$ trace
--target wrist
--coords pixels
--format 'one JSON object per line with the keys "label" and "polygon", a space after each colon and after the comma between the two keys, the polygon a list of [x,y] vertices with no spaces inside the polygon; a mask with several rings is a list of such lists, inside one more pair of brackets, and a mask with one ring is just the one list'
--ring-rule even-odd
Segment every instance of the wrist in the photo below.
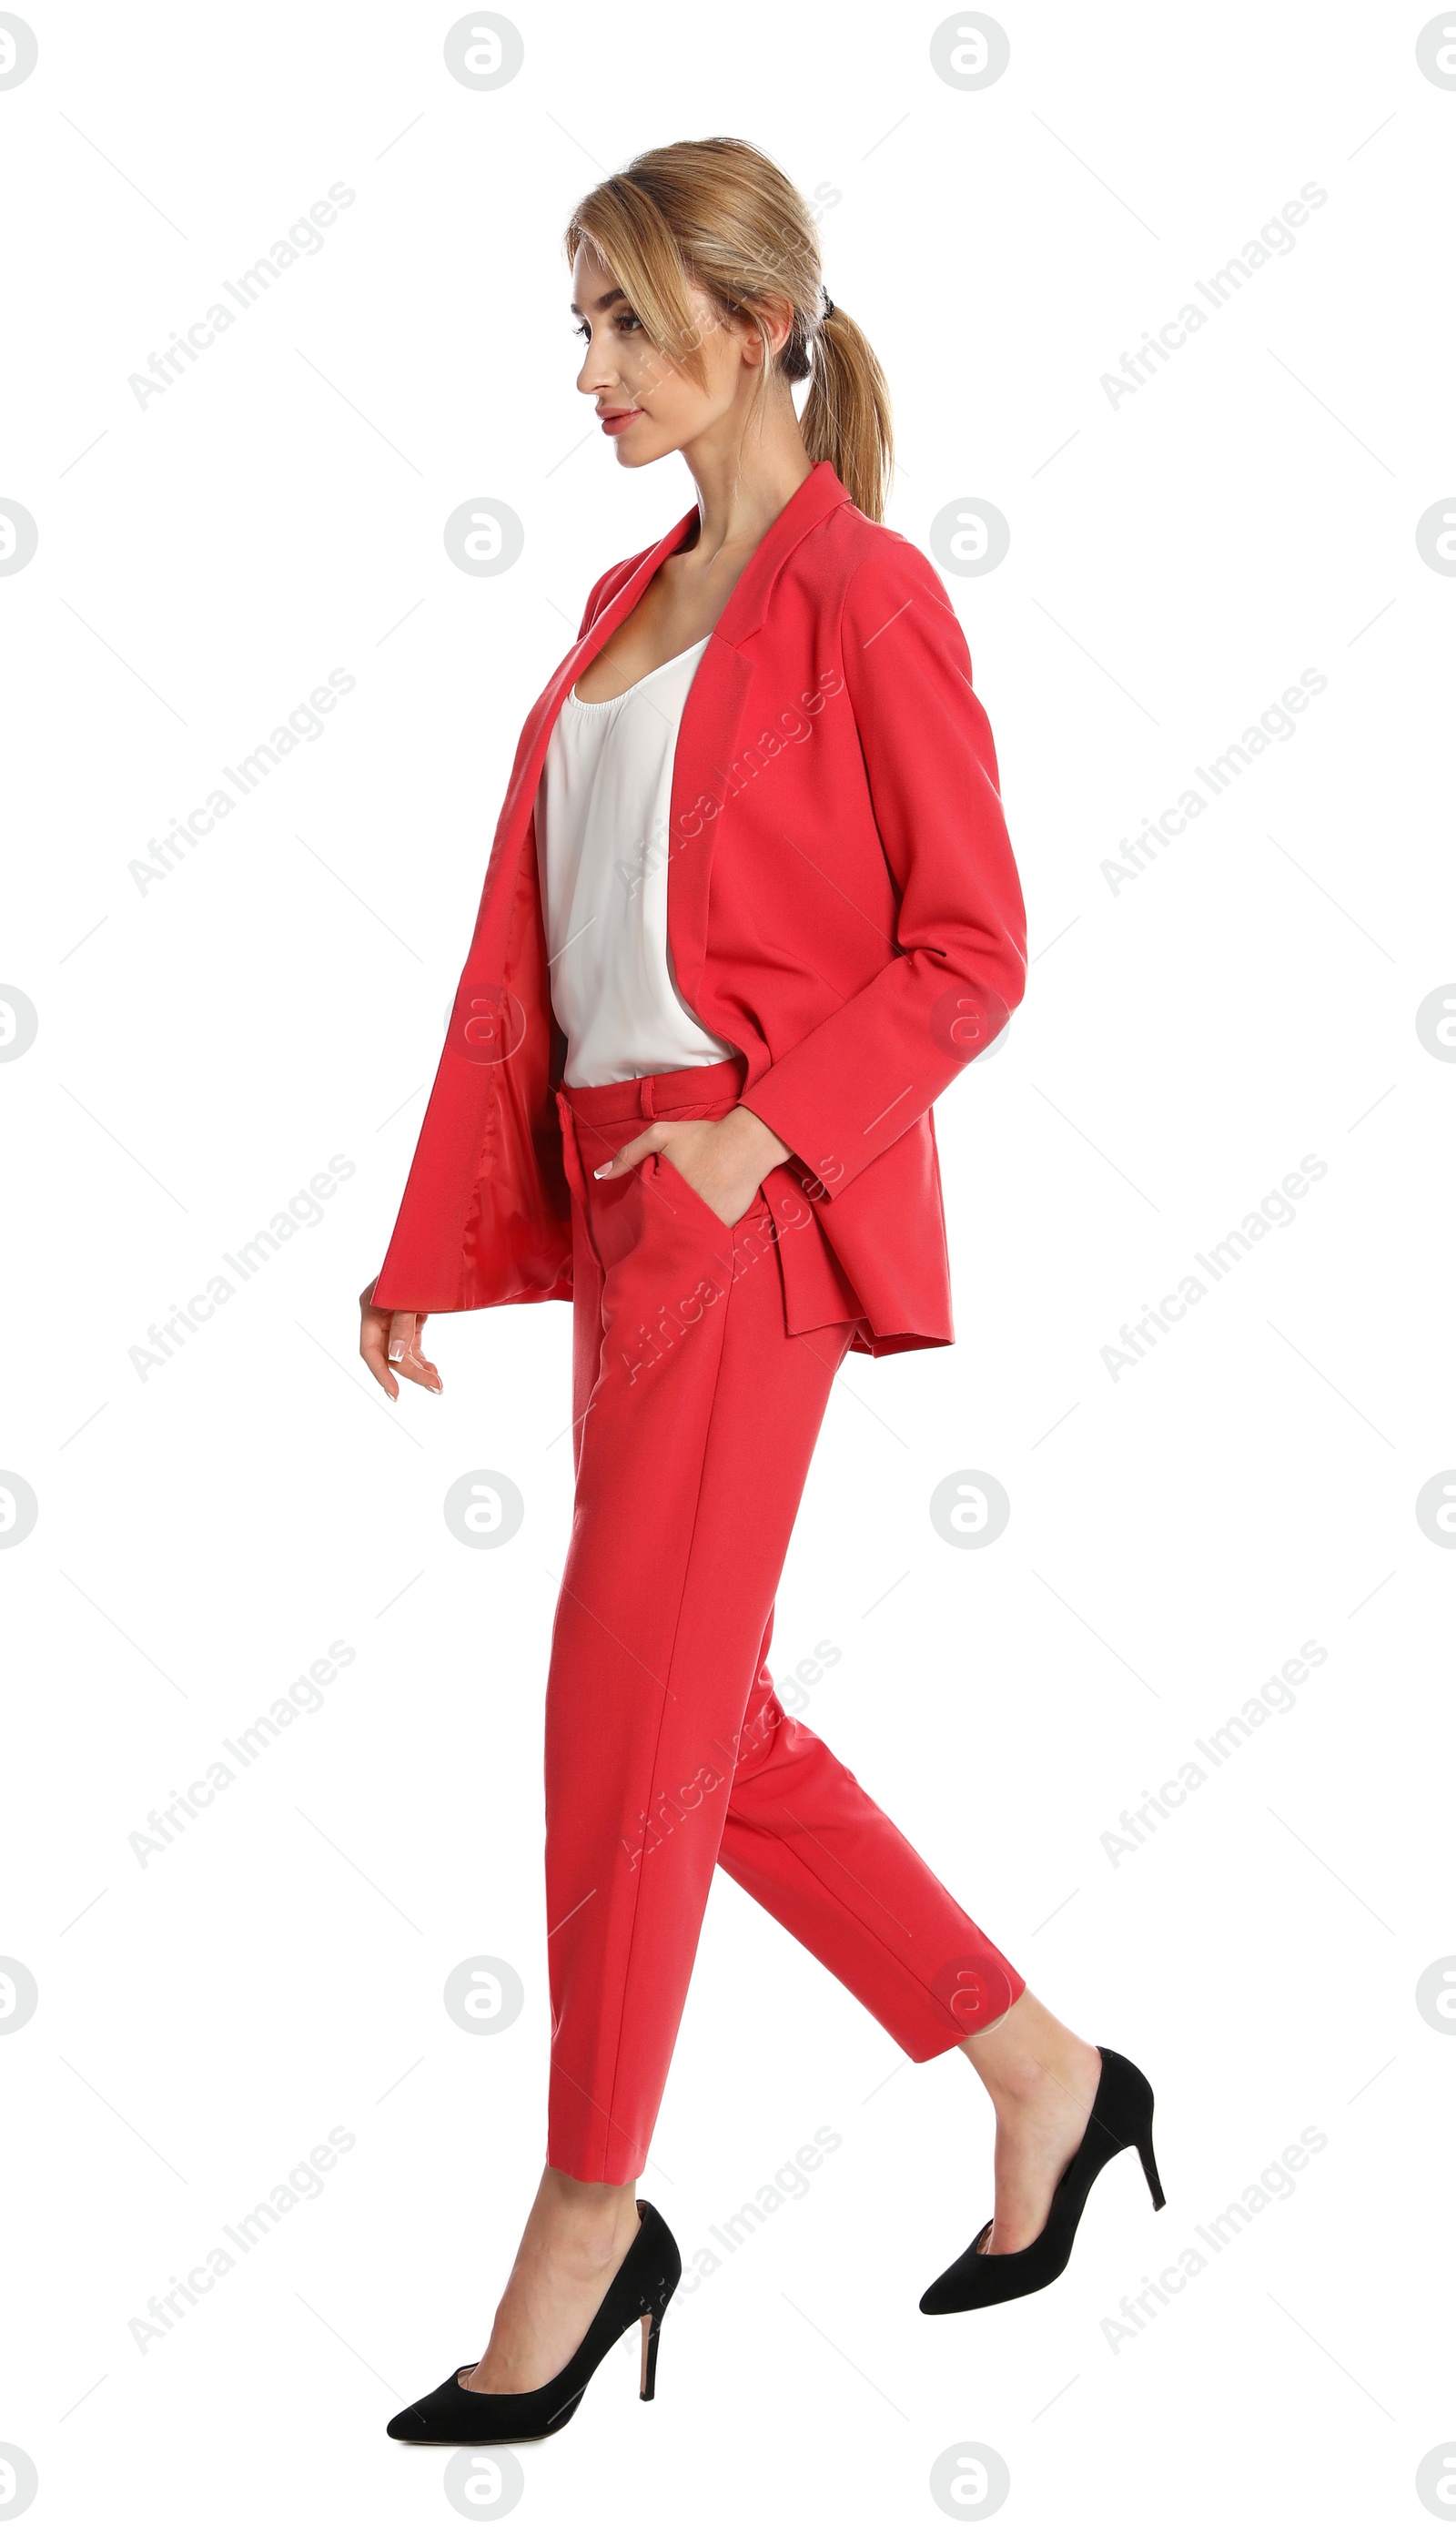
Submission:
{"label": "wrist", "polygon": [[724,1123],[732,1126],[746,1152],[752,1155],[758,1165],[760,1180],[768,1169],[790,1157],[791,1149],[752,1109],[740,1103],[728,1116]]}

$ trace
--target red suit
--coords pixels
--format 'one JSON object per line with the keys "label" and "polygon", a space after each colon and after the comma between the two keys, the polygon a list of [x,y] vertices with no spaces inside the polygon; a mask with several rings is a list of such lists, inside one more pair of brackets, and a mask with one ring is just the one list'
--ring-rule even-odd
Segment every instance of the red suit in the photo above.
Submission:
{"label": "red suit", "polygon": [[[960,627],[937,573],[914,545],[857,511],[830,465],[819,463],[774,521],[736,585],[693,679],[677,739],[668,832],[668,937],[679,990],[699,1020],[741,1053],[723,1064],[589,1089],[561,1082],[564,1041],[551,1010],[532,809],[560,702],[698,520],[696,508],[651,549],[605,574],[588,598],[581,634],[526,718],[495,837],[474,934],[395,1228],[373,1296],[381,1307],[422,1311],[572,1298],[576,1506],[554,1635],[546,1706],[547,1900],[554,2029],[548,2161],[583,2178],[625,2183],[640,2174],[685,1997],[713,1864],[721,1864],[844,1981],[917,2060],[1003,2013],[1024,1984],[825,1745],[779,1706],[765,1663],[773,1597],[827,1391],[843,1354],[951,1342],[949,1280],[931,1103],[1001,1027],[1025,985],[1024,908],[999,799],[995,754]],[[741,1098],[792,1148],[730,1229],[664,1156],[604,1184],[590,1173],[655,1116],[721,1116]]]}

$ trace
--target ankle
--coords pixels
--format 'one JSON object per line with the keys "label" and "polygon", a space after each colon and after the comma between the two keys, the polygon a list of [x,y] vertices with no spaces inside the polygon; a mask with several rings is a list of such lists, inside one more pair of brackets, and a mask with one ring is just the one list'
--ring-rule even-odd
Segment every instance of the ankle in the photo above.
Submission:
{"label": "ankle", "polygon": [[1076,2053],[1021,2063],[985,2080],[999,2122],[1013,2125],[1074,2103],[1089,2110],[1095,2090],[1095,2079]]}
{"label": "ankle", "polygon": [[555,2251],[588,2269],[619,2258],[623,2246],[635,2233],[639,2222],[634,2183],[623,2186],[587,2184],[555,2169],[546,2168],[532,2219]]}
{"label": "ankle", "polygon": [[1099,2052],[1029,1998],[1020,2000],[990,2035],[968,2036],[962,2046],[986,2087],[1000,2118],[1011,2121],[1041,2109],[1055,2098],[1071,2095],[1089,2107],[1097,2085],[1100,2063]]}

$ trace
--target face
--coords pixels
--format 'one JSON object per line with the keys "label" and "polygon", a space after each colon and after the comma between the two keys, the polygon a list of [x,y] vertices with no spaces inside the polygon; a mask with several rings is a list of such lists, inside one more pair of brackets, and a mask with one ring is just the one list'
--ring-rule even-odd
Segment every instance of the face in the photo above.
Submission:
{"label": "face", "polygon": [[[578,391],[592,399],[606,435],[615,443],[619,464],[635,468],[712,436],[736,441],[757,387],[763,356],[758,330],[745,319],[719,316],[707,294],[695,283],[688,285],[705,363],[706,387],[701,389],[651,342],[609,269],[591,246],[580,245],[573,267],[573,319],[585,350],[577,381]],[[775,352],[787,338],[791,312],[777,309],[768,331]]]}

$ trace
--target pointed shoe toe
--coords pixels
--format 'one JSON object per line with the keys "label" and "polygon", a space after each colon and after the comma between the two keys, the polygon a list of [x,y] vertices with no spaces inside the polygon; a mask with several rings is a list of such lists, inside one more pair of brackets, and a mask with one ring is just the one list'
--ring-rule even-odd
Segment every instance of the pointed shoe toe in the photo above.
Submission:
{"label": "pointed shoe toe", "polygon": [[388,2436],[402,2442],[439,2445],[515,2444],[538,2442],[566,2426],[581,2400],[585,2382],[571,2363],[549,2385],[516,2394],[483,2394],[459,2384],[459,2374],[471,2372],[475,2363],[468,2360],[437,2388],[401,2410],[388,2423]]}
{"label": "pointed shoe toe", "polygon": [[1009,2301],[1050,2283],[1065,2265],[1070,2244],[1050,2255],[1042,2237],[1018,2253],[995,2257],[981,2251],[993,2223],[988,2221],[970,2246],[921,2296],[920,2311],[931,2316],[967,2312]]}
{"label": "pointed shoe toe", "polygon": [[389,2437],[399,2442],[429,2443],[437,2442],[441,2429],[453,2409],[452,2395],[464,2396],[464,2389],[458,2385],[458,2376],[473,2367],[474,2361],[468,2361],[430,2393],[405,2406],[389,2421],[386,2431]]}

